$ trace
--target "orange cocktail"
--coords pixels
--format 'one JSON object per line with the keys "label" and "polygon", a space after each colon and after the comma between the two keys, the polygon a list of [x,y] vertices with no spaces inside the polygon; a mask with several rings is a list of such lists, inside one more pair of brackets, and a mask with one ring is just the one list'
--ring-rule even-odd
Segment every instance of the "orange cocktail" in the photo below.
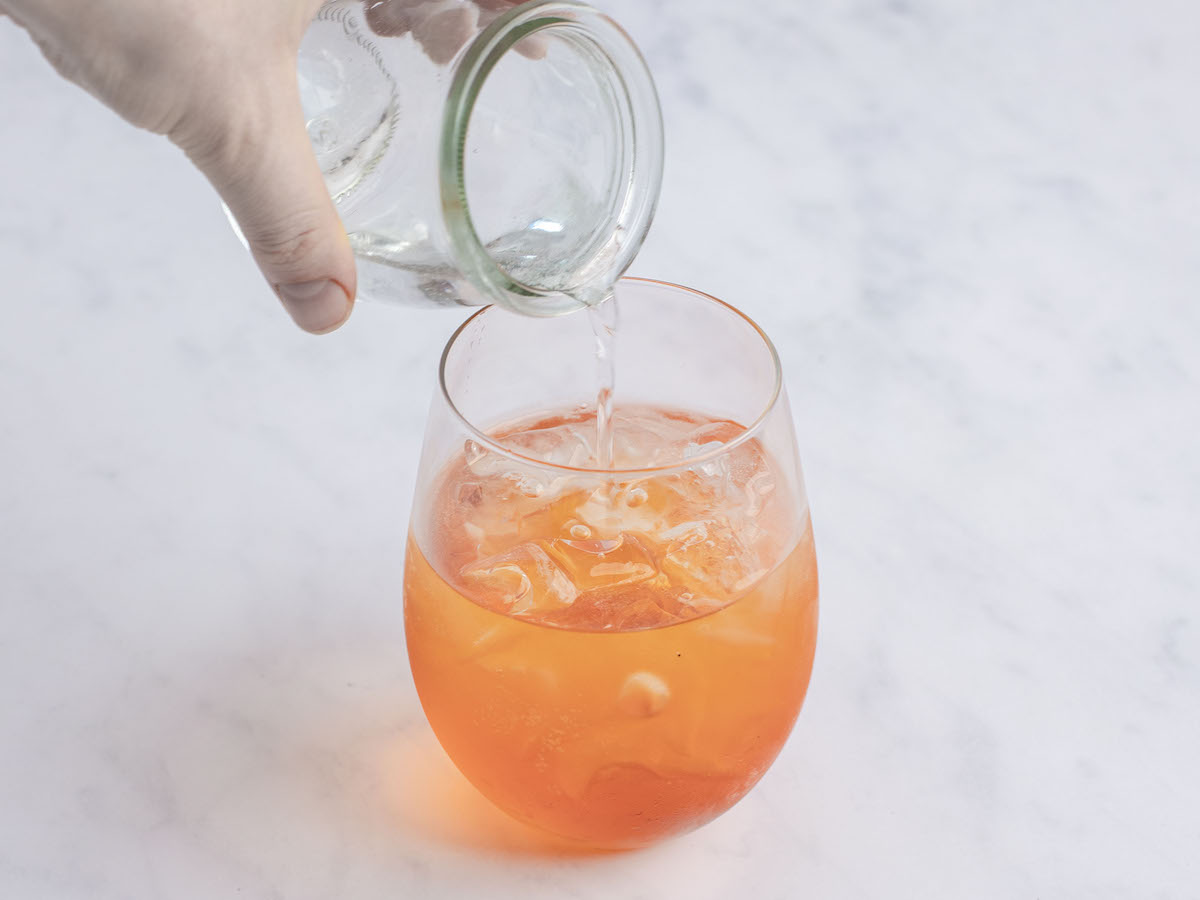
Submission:
{"label": "orange cocktail", "polygon": [[[480,791],[510,814],[562,836],[600,846],[638,846],[703,824],[731,806],[757,782],[780,751],[804,699],[813,661],[817,618],[817,577],[811,526],[803,495],[788,489],[789,477],[762,440],[731,420],[633,405],[615,415],[615,467],[632,470],[649,460],[678,459],[685,464],[619,475],[582,471],[592,452],[589,414],[568,413],[493,430],[494,450],[472,439],[446,463],[427,493],[425,538],[409,542],[405,584],[406,631],[411,666],[425,713],[448,755]],[[558,461],[562,470],[525,465],[532,458]]]}

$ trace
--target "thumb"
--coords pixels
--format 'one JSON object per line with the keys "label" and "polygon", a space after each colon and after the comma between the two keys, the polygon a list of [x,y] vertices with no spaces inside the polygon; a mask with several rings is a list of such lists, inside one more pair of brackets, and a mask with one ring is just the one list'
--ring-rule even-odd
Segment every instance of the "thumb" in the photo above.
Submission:
{"label": "thumb", "polygon": [[258,84],[257,101],[229,107],[231,120],[215,128],[202,128],[199,142],[182,134],[176,139],[216,188],[236,220],[259,267],[299,328],[319,335],[339,328],[349,317],[356,288],[355,264],[349,242],[327,190],[306,133],[294,72],[290,67],[266,90]]}

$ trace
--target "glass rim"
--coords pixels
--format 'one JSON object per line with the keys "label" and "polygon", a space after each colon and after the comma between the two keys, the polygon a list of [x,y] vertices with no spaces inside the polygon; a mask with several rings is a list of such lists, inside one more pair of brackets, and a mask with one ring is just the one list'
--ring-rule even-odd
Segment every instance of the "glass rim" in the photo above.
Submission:
{"label": "glass rim", "polygon": [[[570,291],[588,285],[574,285],[564,289],[539,287],[520,281],[494,260],[476,231],[466,191],[466,141],[475,103],[488,77],[501,58],[527,37],[553,28],[574,32],[598,52],[617,91],[625,150],[616,166],[622,190],[607,212],[615,234],[624,234],[611,269],[613,277],[624,272],[641,246],[656,209],[661,186],[664,150],[661,108],[652,75],[633,39],[609,16],[578,0],[529,0],[504,13],[486,27],[468,47],[454,71],[443,116],[438,161],[439,189],[443,220],[460,269],[489,300],[531,316],[555,316],[584,306]],[[602,249],[585,260],[584,269],[603,253]]]}
{"label": "glass rim", "polygon": [[438,391],[454,417],[476,442],[490,451],[523,464],[563,473],[631,477],[667,474],[684,471],[728,454],[757,437],[774,411],[783,392],[782,365],[775,345],[759,325],[746,314],[729,303],[705,292],[676,283],[648,278],[625,276],[618,283],[634,283],[684,292],[703,302],[717,305],[744,322],[757,334],[770,358],[772,370],[772,384],[764,406],[755,418],[732,440],[715,449],[665,465],[607,469],[585,466],[574,466],[550,462],[526,455],[505,446],[476,426],[459,408],[452,398],[446,379],[446,369],[450,354],[468,328],[480,318],[499,310],[510,315],[515,314],[495,305],[488,305],[475,312],[457,327],[445,344],[438,364]]}

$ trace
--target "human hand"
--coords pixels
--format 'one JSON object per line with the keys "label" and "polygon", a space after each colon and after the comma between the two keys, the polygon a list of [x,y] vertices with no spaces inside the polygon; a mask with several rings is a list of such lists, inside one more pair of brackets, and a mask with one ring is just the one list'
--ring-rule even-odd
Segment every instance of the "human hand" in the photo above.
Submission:
{"label": "human hand", "polygon": [[[381,36],[401,36],[411,32],[434,63],[444,66],[481,29],[502,13],[520,4],[520,0],[379,0],[365,0],[366,20],[373,31]],[[516,44],[517,51],[531,58],[542,58],[546,52],[544,43],[536,37],[529,37]]]}
{"label": "human hand", "polygon": [[[234,215],[258,265],[299,327],[318,335],[338,328],[349,317],[356,288],[356,268],[349,244],[306,135],[296,76],[297,53],[304,34],[323,0],[257,0],[251,4],[205,0],[0,0],[0,9],[28,31],[58,71],[93,94],[133,124],[164,135],[177,144],[209,179]],[[368,23],[381,36],[400,36],[411,32],[433,62],[445,65],[482,26],[521,0],[363,0]],[[545,53],[535,37],[518,44],[518,51],[536,58]]]}
{"label": "human hand", "polygon": [[93,94],[133,124],[164,135],[180,146],[217,189],[237,220],[262,271],[299,327],[322,334],[340,326],[350,314],[356,284],[355,261],[306,136],[296,77],[296,59],[300,40],[322,0],[259,0],[253,3],[222,3],[209,0],[0,0],[0,8],[26,28],[58,71]]}

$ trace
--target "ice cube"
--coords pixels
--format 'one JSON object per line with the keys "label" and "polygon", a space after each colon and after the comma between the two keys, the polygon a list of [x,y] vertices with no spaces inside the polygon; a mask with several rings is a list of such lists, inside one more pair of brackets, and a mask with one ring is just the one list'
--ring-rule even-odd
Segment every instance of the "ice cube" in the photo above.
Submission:
{"label": "ice cube", "polygon": [[489,477],[476,482],[465,482],[458,488],[457,495],[459,504],[458,509],[451,513],[451,517],[460,521],[469,540],[475,545],[478,552],[486,556],[496,553],[519,541],[522,516],[521,504],[513,501],[524,499],[515,494],[511,484],[504,479]]}
{"label": "ice cube", "polygon": [[662,541],[671,542],[668,552],[702,542],[708,539],[708,523],[701,521],[685,521],[659,533],[657,537]]}
{"label": "ice cube", "polygon": [[753,543],[748,536],[757,531],[760,520],[772,500],[776,479],[757,441],[750,441],[709,460],[696,464],[684,474],[680,488],[681,509],[689,518],[704,519],[717,516],[731,523],[740,539]]}
{"label": "ice cube", "polygon": [[524,456],[557,466],[585,467],[594,460],[593,444],[596,431],[595,421],[562,423],[525,430],[502,438],[503,445]]}
{"label": "ice cube", "polygon": [[611,583],[616,585],[636,583],[654,576],[656,570],[653,565],[637,562],[604,562],[593,565],[590,570],[590,575],[596,579],[613,579]]}
{"label": "ice cube", "polygon": [[719,450],[725,445],[721,442],[717,441],[710,441],[702,443],[694,441],[688,441],[683,448],[682,455],[684,460],[691,459],[695,457]]}
{"label": "ice cube", "polygon": [[469,540],[474,543],[476,547],[480,546],[486,537],[486,532],[477,524],[470,520],[463,520],[463,527],[464,531],[467,535]]}
{"label": "ice cube", "polygon": [[680,434],[679,421],[660,415],[649,415],[628,409],[618,411],[614,421],[614,464],[620,468],[636,468],[670,463],[677,460],[678,454],[676,447]]}
{"label": "ice cube", "polygon": [[614,486],[608,484],[604,484],[591,490],[576,509],[575,513],[581,523],[588,527],[596,536],[617,535],[623,526],[623,511],[616,501]]}
{"label": "ice cube", "polygon": [[693,616],[701,616],[717,610],[726,605],[728,601],[694,593],[690,591],[683,591],[676,598],[683,614]]}
{"label": "ice cube", "polygon": [[614,539],[622,532],[649,535],[661,530],[670,520],[672,512],[679,503],[682,486],[674,484],[680,480],[677,474],[617,483],[605,483],[589,489],[573,512],[579,523],[588,528],[595,537]]}
{"label": "ice cube", "polygon": [[[697,440],[693,438],[687,441],[682,448],[682,456],[684,460],[689,460],[715,453],[725,446],[723,442],[714,440]],[[712,458],[694,464],[693,470],[701,473],[709,479],[721,478],[728,473],[727,458],[718,454]]]}
{"label": "ice cube", "polygon": [[539,499],[522,499],[516,510],[520,538],[527,540],[548,540],[559,534],[565,534],[578,522],[575,516],[575,510],[584,501],[588,491],[565,490],[560,494],[554,491],[553,486],[549,486]]}
{"label": "ice cube", "polygon": [[691,443],[704,444],[716,443],[721,444],[729,443],[745,431],[744,427],[730,420],[717,420],[697,426],[686,435],[686,440]]}
{"label": "ice cube", "polygon": [[541,496],[545,490],[545,485],[535,477],[527,473],[515,472],[505,473],[505,477],[512,481],[515,488],[522,496],[531,499],[535,499]]}
{"label": "ice cube", "polygon": [[482,503],[484,495],[483,485],[479,482],[475,481],[465,481],[458,484],[457,499],[459,504],[464,506],[477,507]]}
{"label": "ice cube", "polygon": [[482,445],[472,439],[467,439],[464,443],[464,459],[468,468],[475,472],[476,465],[488,457],[489,451]]}
{"label": "ice cube", "polygon": [[746,481],[744,487],[746,498],[746,504],[743,513],[752,518],[758,516],[762,511],[768,498],[776,488],[775,476],[764,466],[753,473]]}
{"label": "ice cube", "polygon": [[[716,453],[745,430],[734,422],[722,420],[701,424],[683,432],[676,442],[677,451],[683,461],[707,454]],[[695,467],[710,477],[725,473],[727,467],[726,456],[716,456],[715,458],[699,464]]]}
{"label": "ice cube", "polygon": [[580,592],[635,584],[652,579],[659,574],[651,555],[638,539],[629,534],[621,533],[614,539],[556,539],[549,545],[549,553],[568,575]]}
{"label": "ice cube", "polygon": [[544,622],[566,628],[594,631],[622,631],[655,628],[679,622],[683,618],[670,609],[673,592],[671,588],[658,585],[659,579],[607,589],[598,589],[580,593],[572,605],[545,617]]}
{"label": "ice cube", "polygon": [[[506,487],[529,497],[539,497],[545,488],[541,471],[535,466],[490,449],[473,440],[469,439],[464,442],[464,461],[469,472],[477,481],[464,481],[460,491],[460,500],[471,502],[475,485],[479,485],[484,494],[493,493]],[[507,485],[496,483],[495,479],[502,479]],[[475,496],[474,505],[478,504],[479,498]]]}
{"label": "ice cube", "polygon": [[502,552],[465,566],[460,573],[463,581],[475,600],[483,605],[514,616],[536,617],[568,607],[574,602],[578,593],[571,580],[538,543],[529,542],[518,545]]}
{"label": "ice cube", "polygon": [[714,517],[703,521],[684,522],[660,534],[660,539],[668,542],[660,562],[661,567],[674,583],[696,588],[695,596],[704,597],[716,592],[716,599],[731,599],[747,590],[766,574],[755,543],[747,543],[724,517]]}
{"label": "ice cube", "polygon": [[513,480],[532,471],[532,467],[523,467],[520,462],[507,455],[495,451],[471,439],[464,441],[464,460],[471,475],[483,482],[496,477],[502,477]]}

